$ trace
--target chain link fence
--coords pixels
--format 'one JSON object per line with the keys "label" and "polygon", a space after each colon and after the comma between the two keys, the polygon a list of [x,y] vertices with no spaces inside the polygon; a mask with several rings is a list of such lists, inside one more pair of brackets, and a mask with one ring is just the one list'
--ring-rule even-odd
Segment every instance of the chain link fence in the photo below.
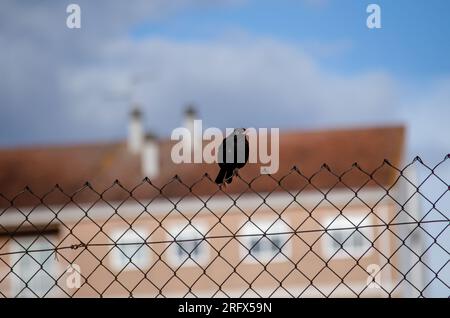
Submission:
{"label": "chain link fence", "polygon": [[[249,181],[237,176],[230,187],[220,189],[206,173],[191,184],[187,184],[177,175],[164,185],[157,185],[147,178],[132,188],[115,181],[109,188],[99,190],[88,182],[76,192],[67,193],[61,185],[56,185],[46,193],[35,193],[29,186],[12,198],[0,193],[0,297],[419,297],[450,297],[449,232],[450,185],[449,166],[450,158],[448,154],[443,161],[431,168],[418,157],[400,170],[387,160],[368,172],[356,163],[345,171],[337,172],[325,164],[313,175],[304,175],[300,168],[294,167],[282,177],[260,175]],[[270,185],[270,191],[253,191],[259,181]],[[325,189],[316,181],[325,177],[333,182]],[[392,176],[389,182],[381,182],[378,176],[387,172]],[[210,189],[208,196],[197,192],[200,187]],[[170,195],[172,189],[177,189],[178,196]]]}

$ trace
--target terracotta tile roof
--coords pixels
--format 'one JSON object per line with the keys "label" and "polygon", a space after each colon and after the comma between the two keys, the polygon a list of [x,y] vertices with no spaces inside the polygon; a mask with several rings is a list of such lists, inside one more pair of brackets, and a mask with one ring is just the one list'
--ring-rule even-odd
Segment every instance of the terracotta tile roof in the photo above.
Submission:
{"label": "terracotta tile roof", "polygon": [[[118,143],[85,145],[58,147],[8,149],[0,150],[0,193],[10,199],[28,185],[37,196],[45,194],[57,184],[67,193],[72,193],[82,187],[88,180],[95,190],[101,192],[113,184],[116,179],[127,189],[131,189],[142,181],[139,156],[133,155],[127,151],[126,143]],[[376,168],[386,159],[395,165],[400,166],[404,149],[404,128],[400,126],[305,132],[283,132],[280,136],[280,169],[273,177],[277,180],[288,174],[294,165],[307,177],[318,171],[325,162],[333,172],[338,174],[348,170],[355,161],[364,169],[370,171]],[[187,195],[190,191],[172,178],[177,174],[184,184],[191,185],[195,183],[192,189],[198,195],[209,195],[217,191],[217,187],[210,181],[201,177],[207,172],[213,179],[219,170],[215,164],[174,164],[170,158],[172,141],[160,141],[161,173],[152,183],[160,187],[174,180],[163,188],[163,194],[167,196]],[[270,176],[263,176],[252,182],[252,190],[262,192],[282,190]],[[311,180],[315,186],[322,188],[333,186],[337,179],[324,169]],[[287,189],[298,189],[306,185],[305,179],[294,172],[282,180],[281,186]],[[350,186],[361,186],[368,178],[354,169],[344,177],[343,181]],[[241,178],[249,182],[259,174],[260,164],[248,164],[240,173]],[[105,193],[104,198],[110,200],[125,199],[128,195],[118,184]],[[393,181],[393,169],[382,169],[373,176],[377,181],[386,185]],[[159,194],[154,188],[146,183],[132,193],[137,197],[149,197]],[[57,191],[53,191],[44,198],[46,204],[65,202],[69,199]],[[231,193],[238,193],[249,190],[245,182],[237,180],[224,191]],[[76,200],[89,202],[99,197],[91,191],[86,189],[75,195]],[[16,204],[37,204],[38,200],[27,193],[16,198]],[[0,199],[0,206],[5,206],[5,201]],[[336,187],[342,187],[343,183],[338,183]]]}

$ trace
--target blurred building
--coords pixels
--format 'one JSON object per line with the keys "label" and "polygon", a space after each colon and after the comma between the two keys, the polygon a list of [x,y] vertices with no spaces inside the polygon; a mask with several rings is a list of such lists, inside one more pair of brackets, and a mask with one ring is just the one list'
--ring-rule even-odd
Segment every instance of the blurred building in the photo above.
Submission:
{"label": "blurred building", "polygon": [[[396,285],[403,279],[398,270],[404,260],[397,251],[399,238],[383,226],[399,216],[401,210],[392,196],[386,195],[388,187],[395,190],[398,171],[383,163],[384,158],[397,167],[402,165],[405,140],[404,128],[399,126],[318,131],[287,131],[280,134],[280,168],[277,174],[259,176],[260,164],[249,164],[241,170],[239,178],[222,191],[212,182],[219,169],[216,164],[173,164],[170,154],[174,142],[144,133],[143,114],[137,108],[130,116],[128,141],[60,146],[20,148],[0,150],[0,254],[12,251],[50,249],[54,246],[79,246],[58,251],[57,258],[52,251],[0,256],[0,296],[99,296],[129,296],[131,290],[134,296],[282,296],[353,296],[363,291],[362,296],[386,296],[386,290],[400,296],[405,291]],[[70,289],[66,284],[68,264],[76,263],[82,272],[82,286],[78,289]],[[367,288],[367,269],[379,265],[382,288]],[[197,115],[193,108],[186,112],[185,125],[190,130]],[[363,226],[359,231],[348,230],[328,231],[323,229],[346,228],[356,225]],[[146,241],[152,244],[126,244]],[[204,236],[213,237],[207,240],[196,240]],[[175,237],[180,243],[170,243]],[[126,243],[116,247],[115,243]]]}

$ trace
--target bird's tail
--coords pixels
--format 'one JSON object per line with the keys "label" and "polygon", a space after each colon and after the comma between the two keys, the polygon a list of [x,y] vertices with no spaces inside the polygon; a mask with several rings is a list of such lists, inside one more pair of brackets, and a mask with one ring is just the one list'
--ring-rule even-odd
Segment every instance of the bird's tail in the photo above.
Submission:
{"label": "bird's tail", "polygon": [[230,182],[231,184],[232,180],[234,174],[233,170],[227,170],[224,179],[225,177],[225,182],[229,184]]}
{"label": "bird's tail", "polygon": [[215,183],[217,184],[221,184],[225,181],[224,180],[226,173],[226,169],[222,168],[221,168],[215,180]]}

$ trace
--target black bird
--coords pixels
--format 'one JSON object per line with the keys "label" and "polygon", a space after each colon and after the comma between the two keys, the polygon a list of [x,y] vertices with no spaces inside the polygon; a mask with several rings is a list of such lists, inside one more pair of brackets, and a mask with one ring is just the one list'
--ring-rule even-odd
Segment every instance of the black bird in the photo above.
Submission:
{"label": "black bird", "polygon": [[218,152],[218,162],[220,170],[216,178],[215,182],[220,185],[224,184],[224,181],[229,184],[232,180],[233,176],[237,174],[239,169],[245,166],[249,158],[249,144],[245,134],[245,128],[237,128],[227,137],[223,141]]}

